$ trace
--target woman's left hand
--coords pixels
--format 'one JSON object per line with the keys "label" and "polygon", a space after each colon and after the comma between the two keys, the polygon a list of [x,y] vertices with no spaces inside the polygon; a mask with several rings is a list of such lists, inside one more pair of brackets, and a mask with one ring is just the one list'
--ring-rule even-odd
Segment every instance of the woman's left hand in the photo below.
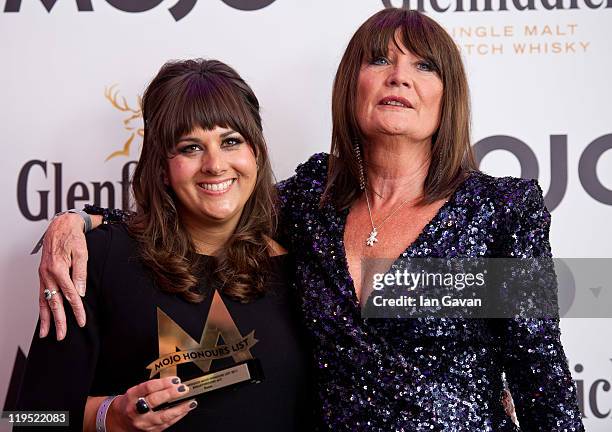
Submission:
{"label": "woman's left hand", "polygon": [[[111,405],[107,413],[107,428],[108,432],[146,431],[155,432],[164,430],[180,420],[198,405],[194,398],[171,408],[153,412],[154,408],[184,395],[188,388],[175,377],[166,378],[150,380],[128,389],[126,393],[116,398]],[[144,414],[137,411],[136,406],[139,398],[144,398],[150,410]]]}

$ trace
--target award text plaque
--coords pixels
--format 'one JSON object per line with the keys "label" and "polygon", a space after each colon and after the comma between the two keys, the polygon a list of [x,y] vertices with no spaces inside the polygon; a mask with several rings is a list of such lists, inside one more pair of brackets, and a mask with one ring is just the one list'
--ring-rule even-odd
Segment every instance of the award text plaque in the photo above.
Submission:
{"label": "award text plaque", "polygon": [[260,361],[257,359],[250,359],[245,362],[192,379],[182,383],[189,387],[189,391],[183,396],[170,402],[166,403],[154,408],[154,411],[165,409],[178,404],[185,400],[201,394],[236,385],[249,383],[256,384],[264,380],[264,376]]}

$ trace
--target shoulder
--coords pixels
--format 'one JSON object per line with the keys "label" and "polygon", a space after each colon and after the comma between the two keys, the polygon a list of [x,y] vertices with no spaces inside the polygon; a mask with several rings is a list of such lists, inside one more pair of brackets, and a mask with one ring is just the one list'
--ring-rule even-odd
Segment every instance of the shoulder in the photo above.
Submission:
{"label": "shoulder", "polygon": [[458,189],[457,194],[458,198],[464,201],[469,198],[477,202],[485,200],[491,203],[502,212],[509,215],[521,215],[526,212],[541,211],[546,211],[542,190],[537,180],[512,177],[494,177],[478,171],[472,171],[462,186]]}
{"label": "shoulder", "polygon": [[486,221],[495,228],[498,252],[502,256],[528,257],[545,255],[550,256],[549,232],[551,219],[550,214],[546,208],[541,188],[536,180],[510,177],[494,177],[478,172],[473,172],[456,197],[459,203],[466,202],[467,198],[461,194],[470,195],[473,203],[474,213],[478,217],[477,222]]}
{"label": "shoulder", "polygon": [[312,156],[305,162],[299,165],[295,170],[295,174],[287,179],[276,184],[282,206],[288,204],[292,201],[297,200],[303,202],[318,202],[325,188],[327,176],[327,170],[329,154],[325,153],[317,153]]}
{"label": "shoulder", "polygon": [[90,260],[106,260],[107,255],[111,254],[115,257],[120,258],[125,254],[132,255],[136,248],[136,244],[134,240],[129,234],[127,227],[124,225],[104,224],[86,234],[86,238],[89,256]]}

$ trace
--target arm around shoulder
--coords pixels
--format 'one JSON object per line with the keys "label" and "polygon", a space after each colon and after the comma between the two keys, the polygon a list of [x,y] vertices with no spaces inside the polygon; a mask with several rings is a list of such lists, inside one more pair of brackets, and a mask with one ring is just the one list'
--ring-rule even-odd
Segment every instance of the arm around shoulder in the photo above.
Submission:
{"label": "arm around shoulder", "polygon": [[[85,405],[93,382],[100,349],[99,314],[100,283],[104,270],[105,263],[112,240],[112,233],[106,229],[90,232],[87,236],[87,244],[90,249],[89,271],[88,279],[89,289],[87,294],[83,299],[83,306],[88,318],[87,324],[81,328],[72,314],[66,315],[66,337],[60,341],[55,338],[40,338],[35,332],[28,356],[20,393],[17,405],[19,410],[42,410],[69,411],[71,429],[81,430]],[[51,336],[55,336],[55,328],[50,329]],[[63,299],[64,307],[67,307],[67,300]],[[56,294],[53,298],[60,296]]]}

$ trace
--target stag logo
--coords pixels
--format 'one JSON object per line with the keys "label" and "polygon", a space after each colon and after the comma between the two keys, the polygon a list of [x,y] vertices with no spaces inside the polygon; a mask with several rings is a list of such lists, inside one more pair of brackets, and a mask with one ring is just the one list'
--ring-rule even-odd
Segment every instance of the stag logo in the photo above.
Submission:
{"label": "stag logo", "polygon": [[[131,108],[128,103],[125,97],[119,95],[119,90],[116,89],[117,85],[116,83],[111,86],[105,88],[105,98],[110,102],[113,107],[127,115],[123,121],[124,129],[129,132],[129,136],[123,145],[121,150],[113,151],[105,160],[105,162],[117,156],[129,156],[131,145],[136,136],[144,137],[144,129],[142,126],[142,99],[139,95],[137,98],[137,109]],[[137,125],[133,124],[138,121]]]}

